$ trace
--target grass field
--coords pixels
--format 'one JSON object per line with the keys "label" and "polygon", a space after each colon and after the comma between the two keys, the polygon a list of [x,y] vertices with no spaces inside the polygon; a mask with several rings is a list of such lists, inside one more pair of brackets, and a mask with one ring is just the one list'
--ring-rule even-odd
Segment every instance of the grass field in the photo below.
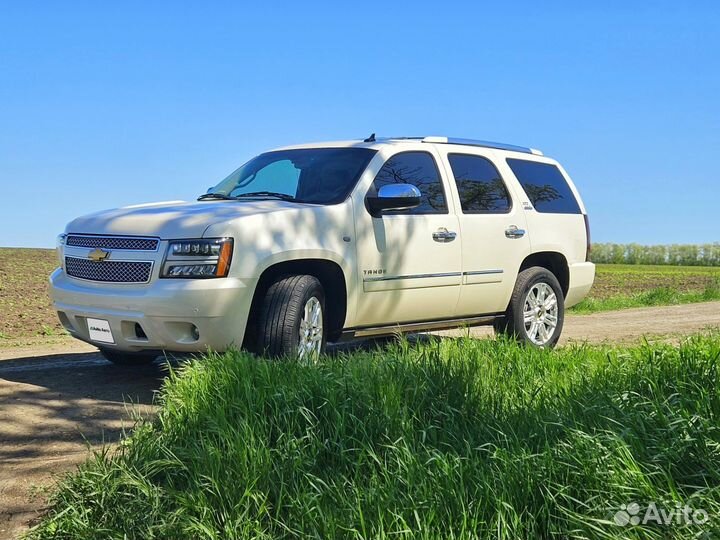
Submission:
{"label": "grass field", "polygon": [[[598,265],[596,280],[588,299],[573,309],[574,313],[582,313],[651,305],[663,305],[720,299],[720,267],[690,267],[623,265]],[[0,248],[0,342],[1,347],[3,340],[39,336],[49,336],[65,334],[51,305],[48,294],[48,276],[57,266],[57,260],[54,250]]]}
{"label": "grass field", "polygon": [[720,267],[627,265],[617,264],[598,264],[595,282],[588,297],[578,305],[572,308],[572,312],[583,313],[645,306],[678,304],[716,300],[720,300]]}
{"label": "grass field", "polygon": [[[51,498],[50,512],[31,536],[35,538],[500,538],[709,538],[720,531],[720,333],[695,337],[679,345],[645,345],[632,348],[568,347],[554,351],[527,349],[506,341],[437,339],[417,345],[402,343],[379,350],[323,359],[315,364],[258,360],[236,352],[200,359],[171,374],[160,396],[161,409],[155,422],[142,424],[113,452],[102,452],[65,480]],[[679,515],[672,525],[617,525],[616,512],[636,502],[642,517],[652,503],[667,514],[682,504],[708,513],[707,523],[683,523]]]}

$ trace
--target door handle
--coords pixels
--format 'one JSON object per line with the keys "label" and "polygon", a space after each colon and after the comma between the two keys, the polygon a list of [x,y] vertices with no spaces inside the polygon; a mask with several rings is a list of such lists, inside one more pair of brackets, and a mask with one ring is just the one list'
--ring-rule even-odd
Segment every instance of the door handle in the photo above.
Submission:
{"label": "door handle", "polygon": [[446,228],[442,227],[435,232],[433,232],[432,236],[434,241],[445,243],[453,241],[457,236],[456,232],[450,231]]}
{"label": "door handle", "polygon": [[505,235],[507,238],[514,239],[522,238],[525,234],[526,231],[524,229],[520,229],[514,225],[510,225],[505,231]]}

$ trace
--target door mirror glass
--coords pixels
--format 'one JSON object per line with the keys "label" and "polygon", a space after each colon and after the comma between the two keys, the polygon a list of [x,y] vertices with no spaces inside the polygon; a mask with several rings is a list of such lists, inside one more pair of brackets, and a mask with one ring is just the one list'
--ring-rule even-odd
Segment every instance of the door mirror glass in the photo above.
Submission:
{"label": "door mirror glass", "polygon": [[368,210],[373,217],[379,217],[383,211],[392,210],[406,210],[414,208],[420,205],[421,201],[421,193],[417,187],[411,184],[388,184],[381,187],[378,191],[376,196],[368,196],[366,200]]}

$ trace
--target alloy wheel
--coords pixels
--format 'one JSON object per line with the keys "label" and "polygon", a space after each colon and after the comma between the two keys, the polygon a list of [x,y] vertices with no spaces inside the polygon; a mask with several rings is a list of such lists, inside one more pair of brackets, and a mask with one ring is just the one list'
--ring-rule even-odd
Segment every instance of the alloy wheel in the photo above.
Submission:
{"label": "alloy wheel", "polygon": [[537,345],[542,346],[546,345],[552,338],[558,323],[558,302],[557,297],[551,286],[544,282],[534,283],[528,292],[525,298],[523,310],[523,319],[526,333],[530,341]]}

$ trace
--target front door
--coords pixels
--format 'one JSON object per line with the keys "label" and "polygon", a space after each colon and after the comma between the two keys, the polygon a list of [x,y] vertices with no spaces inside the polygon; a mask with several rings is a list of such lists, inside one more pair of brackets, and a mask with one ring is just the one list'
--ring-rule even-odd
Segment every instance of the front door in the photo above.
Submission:
{"label": "front door", "polygon": [[355,205],[358,271],[363,286],[358,301],[357,326],[373,326],[449,318],[454,315],[462,279],[459,225],[434,153],[424,150],[399,152],[388,159],[377,174],[369,191],[374,195],[384,184],[395,183],[413,184],[421,191],[421,206],[410,210],[385,212],[380,218],[373,218],[362,205]]}

